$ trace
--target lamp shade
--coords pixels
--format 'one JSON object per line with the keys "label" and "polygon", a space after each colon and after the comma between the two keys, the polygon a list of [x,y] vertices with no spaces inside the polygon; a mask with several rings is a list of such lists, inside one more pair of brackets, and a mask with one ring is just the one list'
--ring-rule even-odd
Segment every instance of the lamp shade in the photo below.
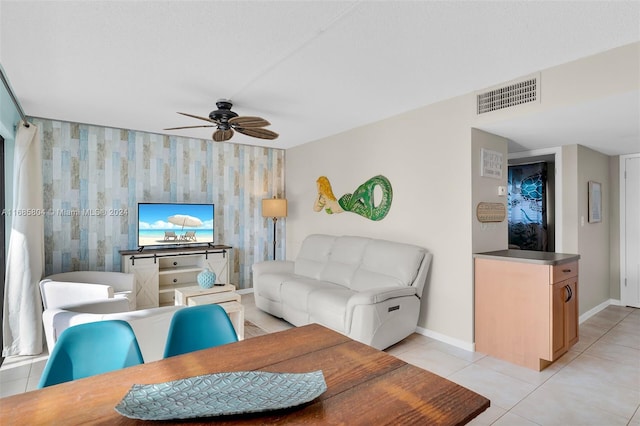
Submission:
{"label": "lamp shade", "polygon": [[282,199],[272,198],[270,199],[262,199],[262,216],[265,217],[277,218],[278,217],[287,217],[287,199]]}

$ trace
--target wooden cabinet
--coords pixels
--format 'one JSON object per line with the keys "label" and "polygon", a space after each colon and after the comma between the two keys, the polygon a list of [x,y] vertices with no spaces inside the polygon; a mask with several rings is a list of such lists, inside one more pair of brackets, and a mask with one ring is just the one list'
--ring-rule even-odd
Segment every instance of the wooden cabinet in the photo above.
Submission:
{"label": "wooden cabinet", "polygon": [[132,259],[132,257],[122,257],[122,271],[128,273],[134,273],[136,281],[136,309],[144,309],[159,306],[158,275],[158,270],[157,259],[143,258]]}
{"label": "wooden cabinet", "polygon": [[475,257],[475,345],[477,351],[520,365],[540,371],[568,351],[570,347],[578,341],[578,266],[577,255],[573,257],[563,258],[559,261],[533,262],[527,259],[507,259],[487,257]]}
{"label": "wooden cabinet", "polygon": [[211,248],[167,248],[155,250],[135,251],[124,251],[120,253],[122,257],[122,271],[135,274],[136,280],[136,301],[138,309],[142,309],[160,306],[173,305],[175,301],[175,289],[197,285],[197,275],[202,271],[208,268],[216,274],[216,283],[229,284],[229,261],[231,246],[215,246]]}
{"label": "wooden cabinet", "polygon": [[555,360],[568,351],[569,348],[578,341],[577,276],[572,279],[559,282],[553,284],[552,297],[552,340],[551,361]]}

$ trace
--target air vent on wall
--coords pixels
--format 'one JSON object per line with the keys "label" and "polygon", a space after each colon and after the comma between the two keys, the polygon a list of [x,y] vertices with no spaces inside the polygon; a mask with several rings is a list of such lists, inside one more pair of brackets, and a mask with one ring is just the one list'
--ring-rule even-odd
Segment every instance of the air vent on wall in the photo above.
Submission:
{"label": "air vent on wall", "polygon": [[538,98],[538,78],[534,77],[490,90],[477,95],[477,115],[489,112],[503,109],[530,102],[535,102]]}

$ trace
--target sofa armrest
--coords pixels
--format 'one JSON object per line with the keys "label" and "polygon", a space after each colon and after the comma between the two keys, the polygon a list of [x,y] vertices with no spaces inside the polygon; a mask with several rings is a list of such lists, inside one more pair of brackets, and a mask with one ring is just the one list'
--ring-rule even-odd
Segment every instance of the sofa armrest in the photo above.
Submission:
{"label": "sofa armrest", "polygon": [[92,302],[100,300],[110,299],[114,297],[114,290],[112,286],[108,285],[77,282],[70,282],[56,281],[45,279],[40,282],[40,286],[42,298],[45,309],[51,309],[56,308],[74,303]]}
{"label": "sofa armrest", "polygon": [[73,271],[54,274],[44,278],[53,281],[68,282],[109,285],[113,288],[115,292],[135,291],[136,282],[135,275],[131,273],[114,272],[106,271]]}
{"label": "sofa armrest", "polygon": [[[47,309],[43,312],[42,317],[43,324],[48,350],[50,354],[53,349],[55,343],[62,332],[66,329],[74,325],[98,321],[102,320],[106,314],[115,314],[121,312],[123,308],[127,309],[128,305],[127,301],[123,299],[110,299],[110,302],[103,301],[92,303],[68,305],[64,308],[57,308]],[[91,313],[86,311],[93,308]]]}
{"label": "sofa armrest", "polygon": [[[83,309],[89,309],[92,304],[80,304],[68,306],[64,309],[48,309],[43,312],[43,322],[49,353],[52,350],[60,334],[66,329],[72,326],[85,323],[108,320],[121,320],[126,321],[130,324],[136,335],[145,362],[162,359],[164,347],[172,317],[175,311],[185,308],[181,306],[172,306],[152,308],[134,311],[119,311],[115,310],[118,305],[121,309],[127,307],[127,301],[123,299],[111,299],[114,301],[107,303],[101,302],[103,309],[110,305],[115,309],[111,312],[89,313]],[[73,311],[69,309],[76,309],[79,311]]]}
{"label": "sofa armrest", "polygon": [[347,303],[347,311],[352,310],[357,305],[368,305],[378,303],[392,298],[399,297],[416,295],[416,288],[410,286],[402,287],[382,287],[368,290],[356,293],[350,297]]}
{"label": "sofa armrest", "polygon": [[89,322],[99,321],[103,315],[97,314],[84,314],[57,308],[45,309],[42,315],[43,326],[49,354],[51,353],[56,342],[60,334],[67,328],[73,325]]}
{"label": "sofa armrest", "polygon": [[278,260],[273,260],[271,261],[266,261],[255,263],[252,266],[253,275],[254,279],[259,276],[263,274],[270,273],[294,273],[294,261]]}
{"label": "sofa armrest", "polygon": [[381,287],[356,293],[351,296],[347,302],[346,311],[346,319],[347,331],[350,332],[354,311],[356,306],[367,305],[374,305],[394,298],[416,296],[416,288],[411,286],[405,287],[394,287]]}
{"label": "sofa armrest", "polygon": [[128,299],[118,298],[89,302],[72,304],[50,309],[45,309],[42,316],[47,346],[50,353],[60,333],[70,326],[80,323],[98,321],[106,314],[112,314],[125,312],[129,312],[129,304]]}
{"label": "sofa armrest", "polygon": [[129,301],[125,298],[111,298],[113,299],[98,300],[89,302],[77,303],[61,306],[57,309],[78,313],[99,314],[106,314],[127,312],[130,311],[129,306]]}

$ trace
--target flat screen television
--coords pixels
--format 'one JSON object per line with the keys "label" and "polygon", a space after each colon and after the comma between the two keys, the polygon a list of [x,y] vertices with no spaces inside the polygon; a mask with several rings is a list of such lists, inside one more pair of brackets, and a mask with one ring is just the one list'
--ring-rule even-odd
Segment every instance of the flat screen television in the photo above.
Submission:
{"label": "flat screen television", "polygon": [[175,245],[209,245],[214,243],[214,204],[176,203],[138,203],[138,248],[152,246]]}

